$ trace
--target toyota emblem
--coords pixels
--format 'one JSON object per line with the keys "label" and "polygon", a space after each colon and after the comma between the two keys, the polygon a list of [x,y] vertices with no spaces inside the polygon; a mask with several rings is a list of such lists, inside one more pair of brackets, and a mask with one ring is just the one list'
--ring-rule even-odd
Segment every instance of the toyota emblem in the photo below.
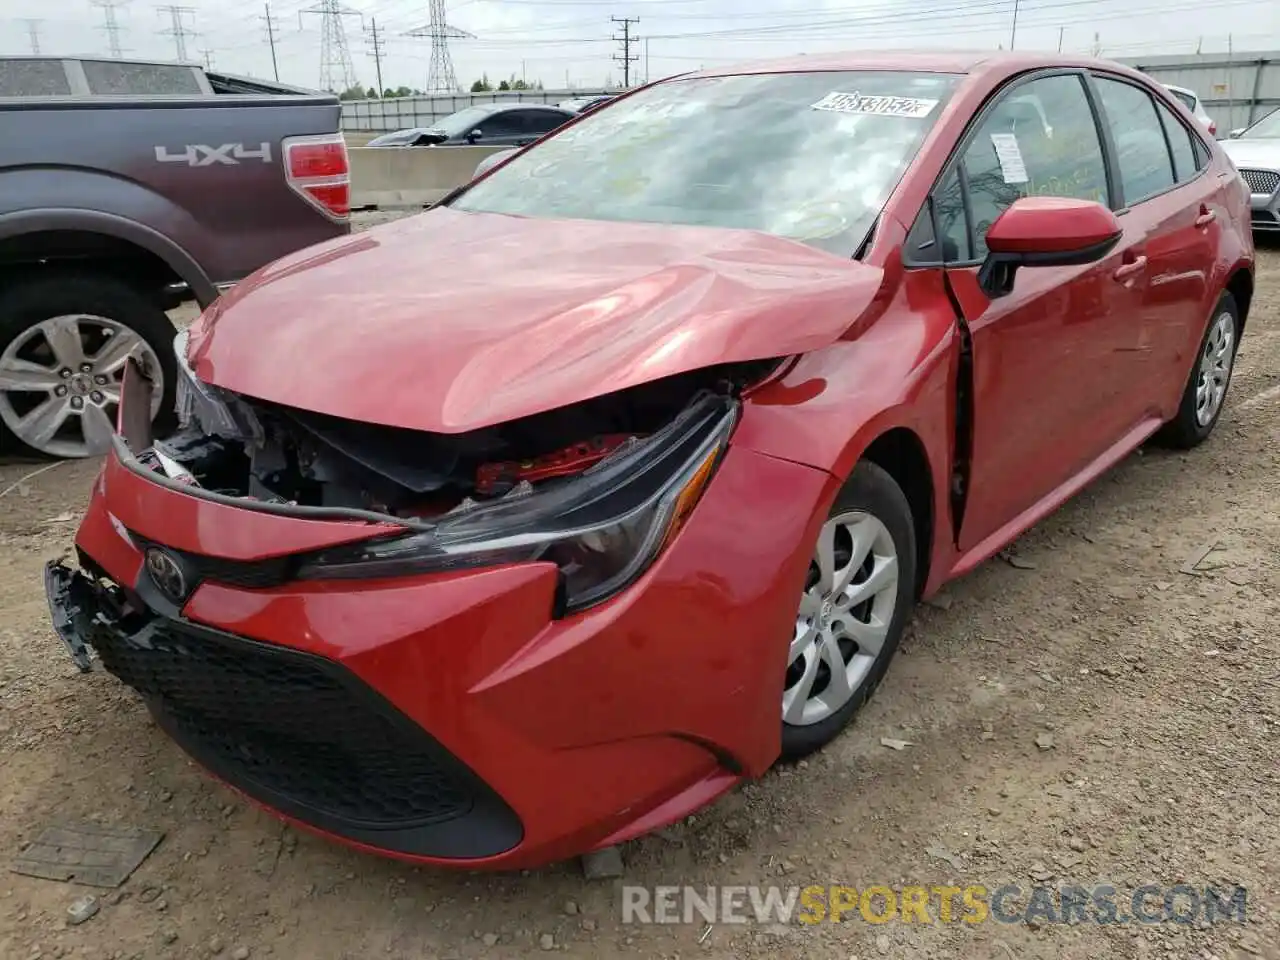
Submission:
{"label": "toyota emblem", "polygon": [[180,602],[185,598],[187,591],[186,577],[178,560],[169,553],[159,548],[151,547],[146,551],[145,560],[148,573],[154,583],[166,597],[175,602]]}

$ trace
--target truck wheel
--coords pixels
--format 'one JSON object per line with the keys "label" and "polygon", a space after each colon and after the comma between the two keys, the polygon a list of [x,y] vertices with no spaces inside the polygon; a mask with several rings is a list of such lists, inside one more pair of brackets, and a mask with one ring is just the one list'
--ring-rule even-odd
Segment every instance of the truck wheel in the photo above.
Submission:
{"label": "truck wheel", "polygon": [[4,427],[0,447],[12,445],[13,438],[29,450],[45,456],[63,458],[85,457],[91,452],[85,433],[87,414],[100,409],[114,426],[126,358],[138,348],[158,372],[159,388],[153,401],[152,417],[162,421],[173,414],[176,373],[172,342],[176,331],[164,312],[137,290],[111,277],[83,272],[51,271],[31,278],[0,281],[0,425]]}

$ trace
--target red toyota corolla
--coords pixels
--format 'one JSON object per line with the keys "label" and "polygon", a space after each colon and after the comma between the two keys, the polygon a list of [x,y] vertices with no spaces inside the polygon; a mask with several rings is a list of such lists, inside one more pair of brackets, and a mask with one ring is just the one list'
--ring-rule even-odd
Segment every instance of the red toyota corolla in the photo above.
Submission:
{"label": "red toyota corolla", "polygon": [[264,269],[215,303],[180,342],[179,431],[153,441],[147,415],[158,372],[130,362],[115,435],[78,536],[79,570],[53,563],[46,580],[55,626],[85,669],[93,657],[143,696],[161,727],[212,773],[288,819],[368,850],[442,865],[531,866],[621,841],[686,815],[743,780],[835,738],[882,680],[914,601],[980,563],[1154,433],[1185,448],[1206,439],[1220,413],[1253,289],[1248,193],[1230,162],[1168,91],[1116,64],[1021,55],[812,56],[675,78],[620,97],[500,164],[429,212],[300,253]]}

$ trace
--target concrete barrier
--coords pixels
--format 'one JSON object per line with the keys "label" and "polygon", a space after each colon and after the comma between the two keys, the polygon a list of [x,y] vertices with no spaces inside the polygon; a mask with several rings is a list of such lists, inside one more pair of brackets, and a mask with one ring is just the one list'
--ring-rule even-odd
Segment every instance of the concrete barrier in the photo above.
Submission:
{"label": "concrete barrier", "polygon": [[509,148],[501,146],[447,146],[441,147],[356,147],[349,149],[352,186],[352,209],[375,208],[416,207],[436,202],[456,187],[466,183],[471,179],[477,165],[485,156]]}

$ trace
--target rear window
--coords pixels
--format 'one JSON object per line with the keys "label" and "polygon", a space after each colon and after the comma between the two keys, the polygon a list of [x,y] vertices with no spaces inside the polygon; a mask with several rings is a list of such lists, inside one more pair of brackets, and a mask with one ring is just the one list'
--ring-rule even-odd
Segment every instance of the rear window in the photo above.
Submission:
{"label": "rear window", "polygon": [[856,252],[935,121],[959,78],[948,74],[861,71],[745,75],[674,80],[654,85],[588,114],[488,175],[451,204],[457,209],[530,217],[649,222],[759,230],[847,256]]}
{"label": "rear window", "polygon": [[194,69],[190,66],[85,60],[82,65],[90,93],[100,95],[166,95],[175,96],[200,95],[202,91]]}
{"label": "rear window", "polygon": [[0,97],[23,97],[68,96],[71,92],[63,61],[57,59],[18,59],[8,60],[0,59]]}

